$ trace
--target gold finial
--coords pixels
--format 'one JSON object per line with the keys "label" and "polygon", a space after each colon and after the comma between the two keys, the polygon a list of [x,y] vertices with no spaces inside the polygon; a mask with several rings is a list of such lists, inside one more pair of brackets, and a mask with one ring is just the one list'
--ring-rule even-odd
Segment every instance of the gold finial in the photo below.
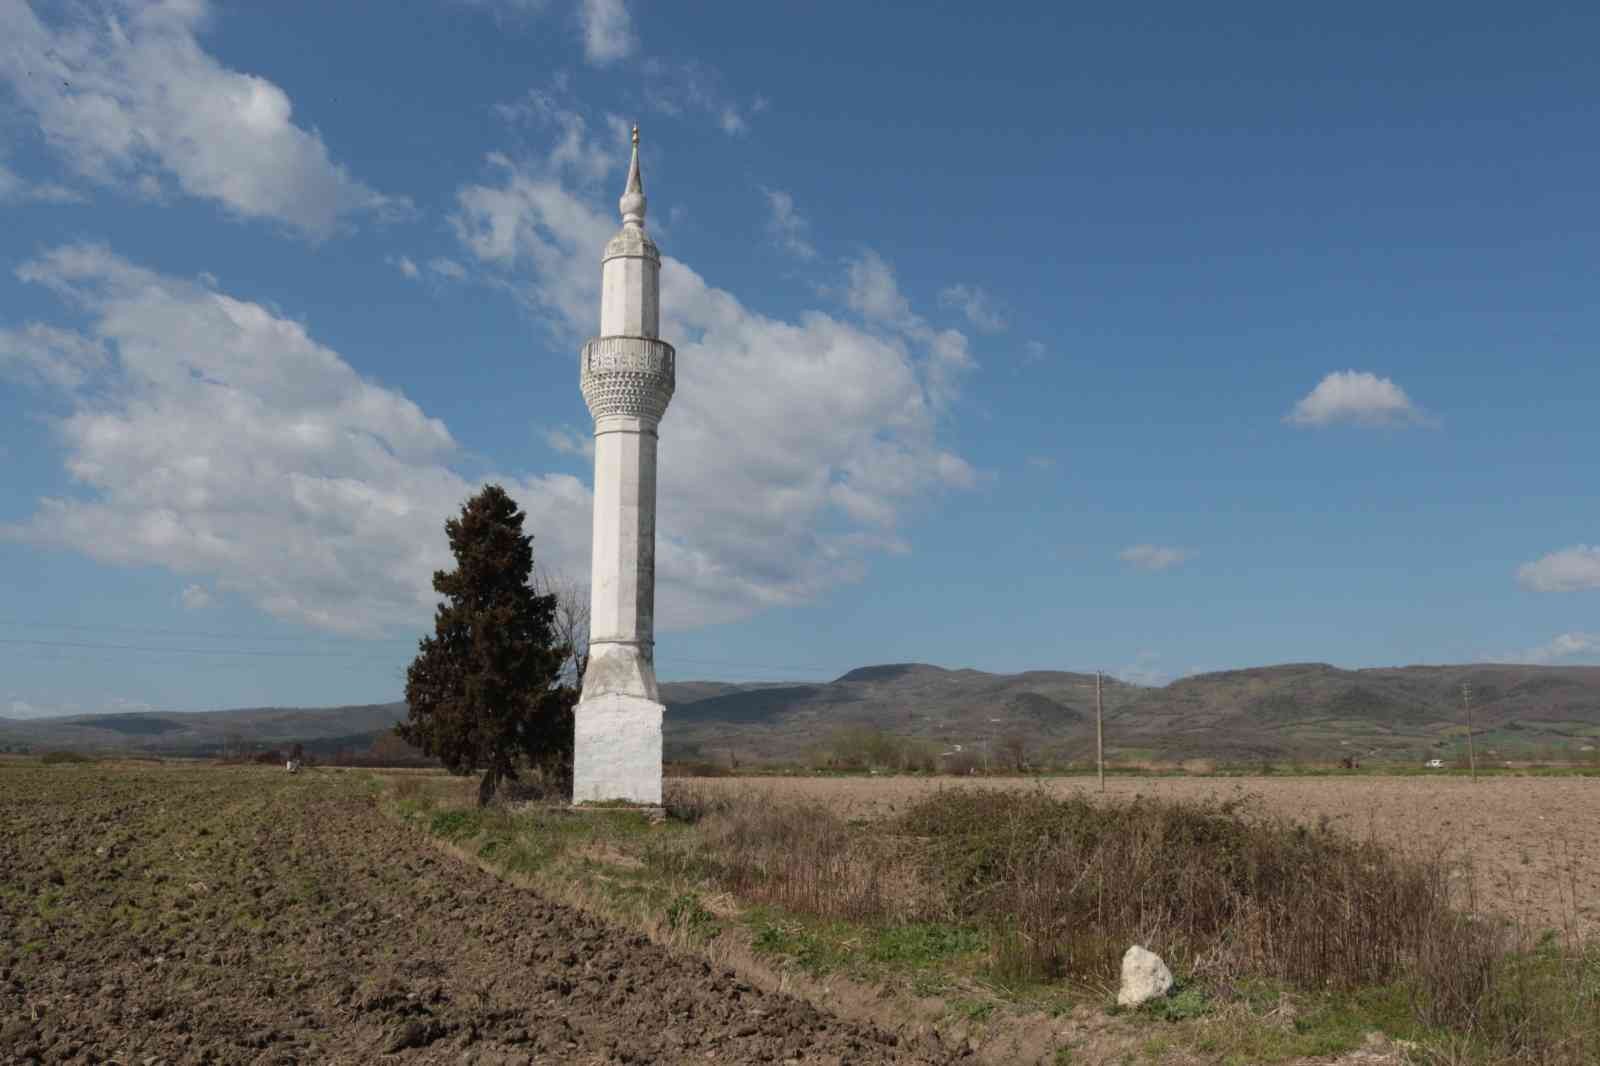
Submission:
{"label": "gold finial", "polygon": [[639,141],[639,128],[636,123],[632,128],[632,143],[636,146]]}

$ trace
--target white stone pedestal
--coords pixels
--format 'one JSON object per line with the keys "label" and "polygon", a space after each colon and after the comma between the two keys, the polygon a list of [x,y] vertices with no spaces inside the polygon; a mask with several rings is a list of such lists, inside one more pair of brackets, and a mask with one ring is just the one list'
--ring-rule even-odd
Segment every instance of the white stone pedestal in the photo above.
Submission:
{"label": "white stone pedestal", "polygon": [[659,806],[662,802],[662,725],[665,705],[648,699],[619,693],[604,693],[581,699],[575,710],[573,803],[622,800],[646,806]]}

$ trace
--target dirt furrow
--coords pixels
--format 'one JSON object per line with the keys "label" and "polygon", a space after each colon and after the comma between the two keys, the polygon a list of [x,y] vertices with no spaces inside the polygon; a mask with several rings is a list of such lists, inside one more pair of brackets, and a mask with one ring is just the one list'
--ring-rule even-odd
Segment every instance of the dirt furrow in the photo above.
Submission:
{"label": "dirt furrow", "polygon": [[892,1033],[827,1016],[802,1001],[757,990],[732,975],[547,901],[439,853],[379,814],[358,783],[333,776],[280,777],[258,772],[117,772],[78,770],[9,771],[0,778],[0,936],[0,1062],[235,1063],[351,1062],[602,1063],[714,1062],[895,1063],[947,1061],[938,1047],[902,1047]]}

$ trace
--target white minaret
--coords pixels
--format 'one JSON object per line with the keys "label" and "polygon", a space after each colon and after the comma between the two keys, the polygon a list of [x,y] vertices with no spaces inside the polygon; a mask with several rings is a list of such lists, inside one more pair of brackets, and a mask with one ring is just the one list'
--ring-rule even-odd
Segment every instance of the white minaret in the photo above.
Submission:
{"label": "white minaret", "polygon": [[653,664],[657,426],[675,392],[675,349],[658,338],[660,253],[645,229],[646,202],[640,177],[636,126],[628,179],[621,201],[622,229],[608,242],[603,255],[600,335],[584,345],[580,367],[581,391],[595,421],[595,469],[589,658],[575,720],[574,803],[620,799],[651,806],[661,804],[663,714]]}

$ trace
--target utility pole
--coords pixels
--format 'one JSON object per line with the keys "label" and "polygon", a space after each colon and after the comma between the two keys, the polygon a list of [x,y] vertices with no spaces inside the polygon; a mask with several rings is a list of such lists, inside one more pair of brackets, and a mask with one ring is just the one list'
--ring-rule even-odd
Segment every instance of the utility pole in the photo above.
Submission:
{"label": "utility pole", "polygon": [[1462,687],[1462,693],[1466,720],[1469,755],[1469,763],[1472,782],[1476,783],[1476,773],[1475,754],[1473,736],[1471,694],[1470,683],[1464,683]]}
{"label": "utility pole", "polygon": [[1097,763],[1100,792],[1105,792],[1105,777],[1103,739],[1102,672],[1097,669],[1096,680],[1096,726],[1097,748]]}

